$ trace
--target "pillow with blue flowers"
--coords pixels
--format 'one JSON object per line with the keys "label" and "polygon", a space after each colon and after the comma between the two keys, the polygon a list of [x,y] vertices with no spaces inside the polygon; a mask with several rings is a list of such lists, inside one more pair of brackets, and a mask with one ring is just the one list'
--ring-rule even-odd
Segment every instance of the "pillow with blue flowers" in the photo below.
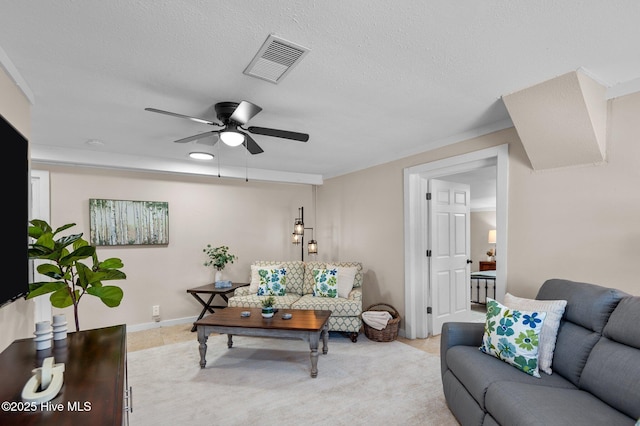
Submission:
{"label": "pillow with blue flowers", "polygon": [[325,297],[338,298],[338,283],[337,285],[338,270],[334,268],[332,269],[313,269],[312,273],[314,281],[313,295],[319,297]]}
{"label": "pillow with blue flowers", "polygon": [[487,311],[483,339],[479,349],[483,352],[493,356],[513,366],[530,375],[540,378],[538,362],[539,336],[547,312],[534,312],[512,309],[491,298],[487,298]]}
{"label": "pillow with blue flowers", "polygon": [[259,296],[284,296],[286,293],[286,268],[258,268],[259,284],[257,294]]}

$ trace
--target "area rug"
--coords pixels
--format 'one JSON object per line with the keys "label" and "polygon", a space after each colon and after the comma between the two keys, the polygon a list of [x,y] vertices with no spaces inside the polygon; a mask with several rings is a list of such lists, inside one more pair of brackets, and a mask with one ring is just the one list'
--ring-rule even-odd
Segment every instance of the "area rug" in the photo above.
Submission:
{"label": "area rug", "polygon": [[137,425],[242,425],[259,423],[282,425],[458,425],[445,404],[442,389],[439,358],[399,342],[372,342],[362,335],[356,344],[339,334],[330,334],[328,355],[319,354],[317,378],[310,378],[309,346],[305,341],[235,336],[233,348],[227,348],[227,335],[213,335],[208,339],[207,368],[200,369],[198,345],[194,334],[194,341],[179,343],[128,353],[128,382],[133,388],[133,411],[130,415],[130,424]]}

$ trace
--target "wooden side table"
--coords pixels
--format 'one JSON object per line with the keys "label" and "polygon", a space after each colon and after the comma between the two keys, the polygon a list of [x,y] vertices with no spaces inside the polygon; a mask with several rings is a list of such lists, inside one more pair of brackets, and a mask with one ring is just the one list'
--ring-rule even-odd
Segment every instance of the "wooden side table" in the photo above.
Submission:
{"label": "wooden side table", "polygon": [[[214,283],[212,283],[194,288],[188,289],[187,293],[191,294],[203,307],[201,312],[196,321],[198,321],[203,318],[207,311],[214,314],[214,308],[222,309],[226,307],[226,305],[216,305],[212,306],[212,303],[216,295],[220,296],[227,304],[228,300],[227,294],[232,293],[238,288],[248,286],[250,283],[232,283],[232,287],[217,288]],[[198,294],[208,294],[210,295],[206,303]],[[198,328],[194,325],[191,330],[193,333]]]}

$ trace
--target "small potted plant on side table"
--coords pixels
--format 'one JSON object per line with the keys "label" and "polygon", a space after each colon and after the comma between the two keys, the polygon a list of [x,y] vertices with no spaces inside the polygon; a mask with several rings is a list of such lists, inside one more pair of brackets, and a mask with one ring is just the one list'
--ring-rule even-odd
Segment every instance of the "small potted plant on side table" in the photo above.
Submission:
{"label": "small potted plant on side table", "polygon": [[274,309],[275,299],[273,296],[269,296],[262,300],[262,316],[265,318],[269,318],[273,317],[274,313]]}

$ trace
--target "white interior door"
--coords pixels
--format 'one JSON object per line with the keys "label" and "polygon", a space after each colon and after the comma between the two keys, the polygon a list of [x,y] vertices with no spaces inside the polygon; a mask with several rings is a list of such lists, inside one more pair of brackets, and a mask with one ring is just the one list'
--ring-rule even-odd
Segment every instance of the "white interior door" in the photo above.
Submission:
{"label": "white interior door", "polygon": [[435,335],[440,334],[443,323],[453,321],[468,321],[470,314],[470,269],[468,261],[470,257],[470,189],[469,185],[433,179],[428,181],[431,199],[428,203],[428,243],[430,248],[429,265],[429,277],[431,316],[431,327],[430,334]]}

